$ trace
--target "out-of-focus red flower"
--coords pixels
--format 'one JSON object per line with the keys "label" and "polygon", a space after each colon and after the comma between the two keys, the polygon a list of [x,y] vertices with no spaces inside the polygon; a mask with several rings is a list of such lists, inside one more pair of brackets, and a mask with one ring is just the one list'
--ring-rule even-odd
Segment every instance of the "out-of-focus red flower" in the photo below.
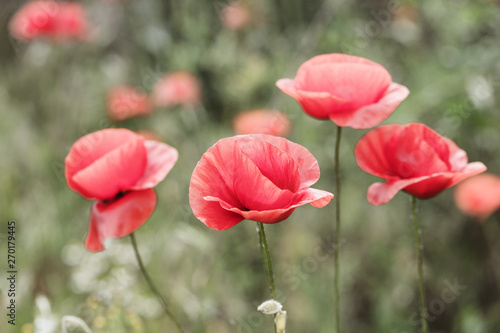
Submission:
{"label": "out-of-focus red flower", "polygon": [[459,184],[454,191],[454,197],[456,205],[463,213],[469,216],[478,218],[481,222],[485,220],[498,209],[500,209],[500,177],[492,174],[482,174],[468,179]]}
{"label": "out-of-focus red flower", "polygon": [[449,139],[441,136],[423,124],[412,123],[405,125],[394,124],[379,127],[367,133],[357,144],[354,152],[359,166],[365,172],[387,180],[383,183],[373,183],[368,190],[368,201],[374,205],[385,204],[393,198],[398,191],[402,190],[420,198],[429,198],[467,178],[487,170],[482,162],[469,163],[465,151],[459,149],[455,143]]}
{"label": "out-of-focus red flower", "polygon": [[12,36],[17,39],[25,41],[31,40],[38,37],[47,37],[59,41],[70,39],[86,40],[88,32],[89,25],[86,19],[84,7],[80,4],[75,2],[64,2],[48,0],[35,0],[27,3],[17,11],[17,12],[12,18],[9,24],[9,29]]}
{"label": "out-of-focus red flower", "polygon": [[320,173],[317,161],[306,148],[282,138],[263,134],[254,134],[221,139],[204,153],[193,172],[189,192],[190,205],[195,216],[207,226],[217,230],[224,230],[232,227],[244,219],[252,220],[264,223],[276,223],[285,219],[298,207],[309,203],[314,206],[320,208],[328,204],[333,197],[330,192],[308,188],[319,179]]}
{"label": "out-of-focus red flower", "polygon": [[238,2],[228,3],[222,10],[221,15],[221,20],[224,26],[229,29],[234,30],[239,30],[245,27],[250,23],[251,19],[251,15],[250,11],[245,4]]}
{"label": "out-of-focus red flower", "polygon": [[291,127],[291,121],[284,113],[275,110],[259,109],[250,111],[242,112],[235,117],[233,121],[233,125],[234,131],[238,134],[266,134],[285,137],[289,134]]}
{"label": "out-of-focus red flower", "polygon": [[191,106],[199,104],[201,99],[200,85],[198,79],[191,73],[183,71],[175,71],[177,72],[172,72],[159,79],[153,88],[152,95],[152,100],[155,106],[159,107],[166,106],[172,106],[176,105]]}
{"label": "out-of-focus red flower", "polygon": [[118,86],[114,87],[108,92],[107,99],[107,110],[109,118],[113,120],[124,120],[133,117],[150,114],[151,108],[149,98],[147,94],[139,91],[132,87],[124,85],[125,86]]}
{"label": "out-of-focus red flower", "polygon": [[276,84],[282,91],[296,99],[301,105],[305,112],[311,116],[321,119],[329,119],[339,126],[360,129],[369,128],[377,125],[387,118],[408,95],[409,91],[406,87],[393,82],[391,76],[385,68],[379,64],[364,58],[345,54],[326,54],[314,57],[302,64],[299,68],[295,79],[279,79]]}
{"label": "out-of-focus red flower", "polygon": [[86,240],[86,248],[92,251],[100,251],[104,249],[103,243],[107,238],[124,236],[133,232],[145,223],[156,207],[156,195],[152,188],[162,181],[176,163],[178,156],[177,150],[161,142],[145,140],[139,135],[127,129],[104,129],[84,136],[75,142],[71,148],[65,160],[65,176],[69,187],[73,190],[86,198],[95,200],[92,207],[89,230]]}

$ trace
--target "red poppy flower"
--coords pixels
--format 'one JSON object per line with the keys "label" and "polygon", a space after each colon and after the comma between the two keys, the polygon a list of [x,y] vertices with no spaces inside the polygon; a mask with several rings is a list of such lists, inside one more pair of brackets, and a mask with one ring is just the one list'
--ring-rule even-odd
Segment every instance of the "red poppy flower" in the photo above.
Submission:
{"label": "red poppy flower", "polygon": [[268,134],[276,136],[286,136],[290,132],[291,126],[290,120],[284,113],[273,110],[259,109],[250,111],[242,112],[235,117],[233,123],[234,130],[238,134]]}
{"label": "red poppy flower", "polygon": [[182,105],[187,106],[192,106],[200,103],[201,98],[200,85],[198,79],[191,73],[183,71],[178,71],[170,73],[159,79],[153,88],[152,93],[152,99],[154,104],[159,107],[166,106]]}
{"label": "red poppy flower", "polygon": [[485,220],[498,209],[500,209],[500,177],[492,174],[482,174],[468,179],[459,184],[455,189],[454,194],[455,202],[460,211],[469,216],[476,217],[481,221]]}
{"label": "red poppy flower", "polygon": [[11,20],[9,24],[9,29],[11,34],[14,38],[27,41],[39,37],[48,37],[58,41],[68,39],[78,39],[83,40],[87,38],[88,23],[85,17],[85,10],[81,4],[72,2],[63,2],[48,0],[38,0],[27,3],[21,7]]}
{"label": "red poppy flower", "polygon": [[146,93],[141,92],[130,86],[116,86],[110,90],[107,96],[107,110],[109,118],[113,120],[124,120],[132,117],[150,114],[151,109],[148,96]]}
{"label": "red poppy flower", "polygon": [[326,54],[314,57],[301,65],[294,79],[280,79],[276,84],[282,91],[296,99],[307,114],[320,119],[329,119],[339,126],[345,126],[359,129],[370,128],[380,123],[387,118],[408,95],[409,91],[406,87],[393,82],[391,76],[383,66],[367,59],[360,57],[343,54]]}
{"label": "red poppy flower", "polygon": [[191,180],[189,194],[190,204],[195,216],[209,227],[218,230],[224,230],[232,227],[244,219],[252,220],[264,223],[275,223],[286,219],[298,207],[309,203],[314,206],[320,208],[328,204],[333,197],[330,192],[308,188],[319,179],[320,173],[317,161],[306,148],[282,138],[263,134],[255,134],[221,139],[204,154],[194,170]]}
{"label": "red poppy flower", "polygon": [[368,190],[368,201],[374,205],[384,204],[391,200],[400,189],[420,198],[429,198],[467,178],[487,170],[482,162],[468,163],[466,152],[460,149],[449,139],[441,136],[423,124],[413,123],[412,124],[402,125],[397,124],[382,126],[368,132],[357,144],[354,151],[359,167],[366,172],[385,179],[385,183],[373,183]]}
{"label": "red poppy flower", "polygon": [[92,251],[100,251],[104,249],[103,244],[104,240],[113,237],[122,237],[133,232],[145,223],[154,210],[156,203],[156,195],[152,188],[164,179],[177,161],[178,153],[175,149],[161,142],[145,140],[139,135],[127,129],[104,129],[87,135],[77,140],[70,150],[65,160],[65,174],[68,185],[71,189],[88,199],[95,199],[91,212],[89,231],[86,241],[86,248]]}

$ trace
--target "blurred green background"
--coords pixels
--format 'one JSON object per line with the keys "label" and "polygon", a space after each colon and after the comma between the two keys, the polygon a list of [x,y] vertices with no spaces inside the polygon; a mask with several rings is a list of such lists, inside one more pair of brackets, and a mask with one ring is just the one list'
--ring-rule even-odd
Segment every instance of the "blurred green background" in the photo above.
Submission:
{"label": "blurred green background", "polygon": [[[500,96],[500,8],[494,0],[392,1],[242,0],[251,12],[251,24],[238,30],[227,29],[219,17],[227,1],[173,0],[81,1],[98,33],[89,43],[55,43],[44,40],[22,43],[8,36],[8,21],[22,4],[16,0],[1,0],[0,9],[0,214],[2,308],[0,332],[60,332],[60,318],[65,315],[81,316],[95,332],[171,332],[170,324],[139,274],[128,237],[107,242],[107,250],[94,255],[83,248],[91,203],[68,189],[64,177],[64,159],[70,147],[81,135],[110,126],[152,130],[181,153],[177,165],[156,189],[160,202],[151,220],[135,233],[148,269],[189,332],[272,332],[272,317],[256,312],[257,305],[269,297],[254,222],[246,221],[223,233],[207,228],[192,215],[187,198],[191,173],[204,151],[220,138],[233,135],[231,121],[239,111],[264,107],[282,110],[294,121],[290,139],[308,148],[318,160],[323,175],[315,187],[334,192],[333,159],[335,127],[332,122],[315,120],[304,114],[297,103],[274,86],[276,79],[294,76],[299,65],[310,57],[324,53],[340,52],[363,56],[385,65],[396,82],[406,85],[412,93],[385,123],[424,122],[468,152],[469,160],[484,162],[492,173],[500,173],[500,116],[496,101]],[[366,200],[366,189],[375,179],[356,167],[352,147],[367,130],[345,129],[340,151],[343,184],[342,289],[342,324],[344,332],[410,333],[418,331],[416,264],[410,220],[409,196],[401,193],[387,205],[373,208]],[[419,216],[423,227],[426,293],[431,315],[429,322],[431,332],[500,333],[500,238],[499,213],[482,225],[460,214],[454,206],[451,189],[430,200],[420,202]],[[333,222],[334,204],[318,210],[310,206],[298,208],[287,221],[266,227],[281,301],[288,313],[288,332],[333,332]],[[147,117],[113,124],[106,117],[105,94],[115,84],[130,84],[149,93],[157,78],[173,70],[190,70],[202,83],[203,99],[201,107],[162,109]],[[6,243],[8,219],[17,221],[17,326],[6,324]],[[467,288],[450,290],[454,283]]]}

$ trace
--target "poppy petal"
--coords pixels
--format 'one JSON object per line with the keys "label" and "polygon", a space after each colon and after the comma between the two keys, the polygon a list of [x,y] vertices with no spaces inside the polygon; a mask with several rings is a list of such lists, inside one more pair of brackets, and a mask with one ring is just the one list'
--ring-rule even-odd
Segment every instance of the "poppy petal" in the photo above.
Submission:
{"label": "poppy petal", "polygon": [[394,196],[401,190],[406,187],[419,182],[426,179],[430,178],[430,176],[425,176],[423,177],[414,178],[410,179],[398,180],[383,182],[377,182],[372,184],[368,189],[367,197],[370,204],[375,205],[381,205],[386,203],[393,199]]}
{"label": "poppy petal", "polygon": [[219,230],[224,230],[233,226],[245,218],[268,223],[278,222],[289,216],[295,208],[309,202],[318,207],[325,205],[325,192],[307,191],[309,185],[315,183],[319,177],[319,168],[317,162],[308,150],[283,138],[260,134],[236,136],[219,140],[216,144],[207,150],[198,163],[192,175],[190,187],[190,204],[195,216],[209,227]]}
{"label": "poppy petal", "polygon": [[[294,196],[294,193],[287,189],[282,189],[276,185],[260,171],[256,164],[240,150],[238,146],[234,151],[234,165],[235,171],[233,180],[234,192],[240,203],[246,210],[255,210],[259,211],[277,209],[288,207],[291,203]],[[255,141],[258,150],[267,146]],[[252,153],[249,148],[245,149],[250,153]],[[268,158],[272,156],[263,155]],[[245,146],[250,148],[250,145]]]}
{"label": "poppy petal", "polygon": [[449,172],[438,173],[432,175],[393,181],[388,181],[384,183],[375,183],[370,186],[368,190],[368,201],[374,205],[379,205],[387,203],[396,195],[398,191],[403,190],[422,199],[430,198],[438,194],[442,191],[455,185],[465,179],[483,172],[487,169],[483,163],[479,162],[470,163],[461,173]]}
{"label": "poppy petal", "polygon": [[295,81],[295,86],[298,91],[319,92],[326,92],[336,98],[349,101],[345,108],[336,110],[337,112],[348,111],[352,111],[362,106],[373,104],[380,100],[391,84],[391,76],[383,66],[379,65],[369,65],[360,63],[356,64],[346,63],[326,63],[316,65],[309,68],[306,66],[298,71]]}
{"label": "poppy petal", "polygon": [[395,174],[391,175],[389,171],[393,168],[392,161],[391,162],[386,151],[386,147],[396,138],[397,138],[403,129],[401,125],[396,124],[392,125],[387,125],[376,128],[370,131],[361,138],[356,145],[354,152],[357,164],[364,171],[370,174],[386,179],[397,178]]}
{"label": "poppy petal", "polygon": [[243,154],[250,159],[251,163],[255,165],[260,173],[280,189],[286,189],[296,193],[300,186],[300,177],[297,165],[292,157],[275,146],[265,141],[258,141],[244,144],[238,144],[238,147]]}
{"label": "poppy petal", "polygon": [[467,167],[468,162],[468,158],[466,152],[458,147],[453,141],[447,138],[443,138],[447,144],[449,149],[449,162],[452,168],[452,171],[461,171],[465,168]]}
{"label": "poppy petal", "polygon": [[77,172],[72,178],[73,182],[85,193],[92,198],[97,198],[103,200],[112,198],[120,192],[130,189],[143,175],[147,162],[147,157],[146,150],[143,139],[138,135],[134,140],[130,140],[117,148],[101,157],[85,168]]}
{"label": "poppy petal", "polygon": [[[146,150],[143,145],[143,139],[135,133],[127,129],[105,129],[85,135],[74,143],[65,159],[65,176],[69,187],[83,196],[89,198],[110,199],[127,185],[132,185],[141,177],[146,165]],[[120,174],[125,177],[119,180],[114,176],[115,183],[104,184],[108,193],[100,193],[99,189],[94,188],[97,186],[86,180],[83,174],[79,176],[81,184],[73,179],[76,175],[87,168],[91,168],[86,171],[90,179],[92,171],[102,175],[95,178],[108,178],[107,171],[111,171],[111,175],[116,174]],[[117,160],[111,162],[108,166],[101,170],[91,165],[106,155],[115,151]],[[115,164],[119,162],[123,164],[118,165],[116,170],[109,170],[110,164]],[[116,183],[117,179],[122,186]]]}
{"label": "poppy petal", "polygon": [[[298,171],[300,175],[300,189],[305,189],[317,182],[320,176],[320,169],[317,161],[311,153],[304,147],[288,140],[284,138],[267,135],[253,135],[254,140],[263,140],[275,146],[284,152],[285,152],[294,160],[298,167]],[[242,136],[242,140],[249,140],[249,136]]]}
{"label": "poppy petal", "polygon": [[330,113],[330,119],[339,126],[346,127],[351,127],[357,129],[366,129],[375,126],[388,118],[399,105],[409,94],[409,90],[404,86],[396,83],[392,83],[383,96],[378,102],[361,107],[352,113]]}
{"label": "poppy petal", "polygon": [[138,190],[152,188],[162,181],[171,170],[177,161],[178,157],[178,153],[176,149],[164,143],[152,140],[144,141],[144,145],[147,151],[147,164],[142,177],[129,189],[134,190]]}
{"label": "poppy petal", "polygon": [[221,207],[231,212],[236,213],[246,219],[266,223],[276,223],[282,221],[290,216],[293,211],[298,207],[302,206],[309,203],[315,207],[321,208],[327,205],[333,197],[333,194],[325,191],[314,189],[308,189],[295,197],[293,204],[286,208],[260,211],[258,210],[252,210],[248,211],[239,209],[231,206],[224,202],[215,198],[210,198],[220,203]]}
{"label": "poppy petal", "polygon": [[149,218],[155,209],[157,197],[153,189],[147,189],[142,191],[135,191],[126,193],[123,197],[109,202],[95,201],[92,207],[89,230],[85,243],[88,250],[93,251],[100,251],[104,250],[103,242],[109,238],[116,238],[125,236],[131,234],[145,223]]}

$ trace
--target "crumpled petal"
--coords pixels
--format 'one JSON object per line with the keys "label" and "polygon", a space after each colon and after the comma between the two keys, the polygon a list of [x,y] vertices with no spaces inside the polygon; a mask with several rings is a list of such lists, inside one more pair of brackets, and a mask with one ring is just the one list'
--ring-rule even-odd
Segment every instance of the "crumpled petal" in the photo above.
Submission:
{"label": "crumpled petal", "polygon": [[132,190],[140,190],[154,187],[164,179],[174,166],[178,158],[178,153],[176,149],[164,143],[152,140],[146,140],[144,144],[147,151],[147,164],[142,177],[129,189]]}
{"label": "crumpled petal", "polygon": [[232,137],[237,140],[238,145],[242,145],[256,141],[264,141],[270,143],[289,155],[295,162],[298,167],[298,171],[300,175],[300,189],[304,189],[307,188],[318,181],[320,174],[320,169],[317,161],[311,153],[304,147],[300,145],[283,138],[269,135],[260,134],[258,135],[249,135]]}
{"label": "crumpled petal", "polygon": [[131,234],[143,225],[149,218],[155,209],[157,197],[153,189],[147,189],[140,191],[134,191],[126,193],[123,197],[109,202],[95,201],[92,207],[89,230],[85,243],[88,250],[93,251],[100,251],[104,250],[103,242],[109,238],[116,238],[125,236]]}
{"label": "crumpled petal", "polygon": [[[286,208],[267,210],[262,211],[254,210],[247,211],[234,207],[219,199],[214,197],[205,197],[205,200],[218,202],[223,209],[237,214],[241,216],[241,220],[235,223],[236,224],[244,218],[245,219],[252,220],[264,223],[276,223],[284,220],[289,217],[296,208],[309,203],[317,208],[321,208],[327,205],[334,196],[330,193],[325,191],[314,189],[308,189],[296,195],[293,200],[293,204]],[[234,224],[226,228],[217,230],[224,230],[233,226]]]}
{"label": "crumpled petal", "polygon": [[87,134],[75,142],[65,160],[65,175],[70,188],[87,198],[96,198],[102,200],[111,199],[120,192],[127,190],[137,182],[143,175],[147,162],[147,155],[143,138],[135,133],[125,129],[107,129]]}
{"label": "crumpled petal", "polygon": [[383,96],[378,102],[361,107],[351,113],[331,113],[329,117],[336,125],[343,127],[350,127],[356,129],[364,129],[376,126],[390,116],[399,105],[409,94],[409,89],[402,85],[395,83],[391,83],[391,84]]}
{"label": "crumpled petal", "polygon": [[408,179],[392,180],[382,183],[375,183],[370,186],[368,190],[368,201],[374,205],[379,205],[387,203],[396,195],[398,191],[402,190],[422,199],[430,198],[438,194],[442,191],[453,186],[463,180],[467,178],[485,171],[486,167],[483,163],[479,162],[470,163],[461,173],[446,172]]}

